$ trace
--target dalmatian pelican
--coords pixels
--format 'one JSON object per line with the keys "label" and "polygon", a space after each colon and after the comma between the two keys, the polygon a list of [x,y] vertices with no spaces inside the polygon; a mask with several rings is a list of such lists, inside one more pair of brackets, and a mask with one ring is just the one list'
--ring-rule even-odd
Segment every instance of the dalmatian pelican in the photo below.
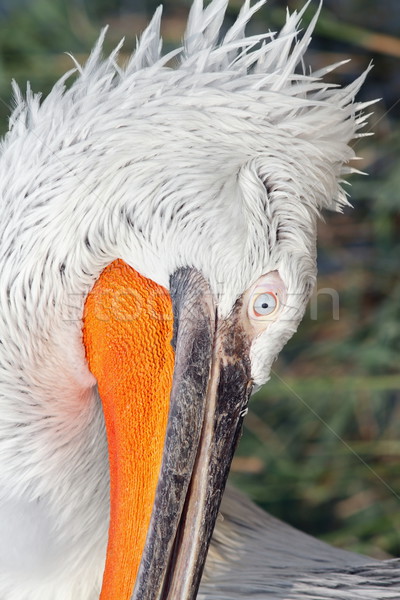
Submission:
{"label": "dalmatian pelican", "polygon": [[159,600],[299,598],[395,598],[399,590],[396,563],[378,563],[325,545],[270,518],[232,490],[219,508],[228,472],[252,390],[267,381],[271,364],[301,319],[316,278],[316,223],[320,209],[347,204],[341,182],[353,153],[349,145],[366,122],[365,105],[354,101],[366,73],[344,89],[332,86],[323,79],[332,67],[310,74],[302,64],[319,11],[300,35],[298,26],[304,12],[289,14],[281,32],[245,37],[245,25],[263,2],[244,4],[234,25],[219,39],[227,0],[215,0],[204,9],[200,0],[194,0],[182,48],[163,56],[159,31],[161,10],[157,11],[125,67],[116,62],[120,46],[108,57],[101,56],[104,32],[84,67],[78,64],[55,84],[47,98],[15,88],[15,105],[1,150],[0,293],[0,600]]}

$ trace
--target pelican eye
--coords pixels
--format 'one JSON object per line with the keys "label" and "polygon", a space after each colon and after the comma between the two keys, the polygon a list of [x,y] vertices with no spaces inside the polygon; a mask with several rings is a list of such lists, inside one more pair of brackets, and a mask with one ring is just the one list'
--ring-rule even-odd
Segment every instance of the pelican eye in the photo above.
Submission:
{"label": "pelican eye", "polygon": [[269,317],[275,313],[279,307],[279,300],[276,294],[272,292],[264,292],[258,294],[254,297],[252,309],[253,315],[257,318]]}
{"label": "pelican eye", "polygon": [[286,286],[276,269],[261,276],[245,293],[243,298],[245,310],[247,311],[247,318],[252,330],[256,335],[260,334],[276,320],[279,318],[282,311],[286,304],[287,293]]}

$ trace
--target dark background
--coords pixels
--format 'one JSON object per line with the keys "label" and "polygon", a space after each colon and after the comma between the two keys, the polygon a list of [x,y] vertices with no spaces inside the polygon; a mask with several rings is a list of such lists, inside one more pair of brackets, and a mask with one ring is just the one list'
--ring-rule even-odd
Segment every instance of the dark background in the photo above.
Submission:
{"label": "dark background", "polygon": [[[268,511],[303,529],[333,543],[378,557],[400,555],[400,379],[399,370],[400,348],[400,154],[400,2],[396,0],[326,0],[307,60],[316,67],[349,57],[353,60],[330,78],[342,84],[350,82],[373,60],[375,66],[359,99],[381,98],[368,127],[376,135],[357,141],[356,150],[363,158],[356,167],[369,173],[369,177],[353,176],[351,192],[354,209],[346,209],[344,215],[326,214],[319,226],[319,290],[330,287],[338,292],[340,300],[339,319],[333,317],[330,298],[322,293],[314,300],[318,318],[308,312],[298,332],[281,355],[269,384],[254,398],[246,421],[245,432],[233,469],[232,479]],[[10,81],[13,76],[24,90],[29,79],[34,91],[48,92],[56,79],[73,64],[65,52],[72,52],[79,61],[84,61],[102,26],[110,23],[106,46],[109,50],[125,35],[124,53],[128,53],[159,2],[150,0],[0,0],[0,125],[5,132],[10,108]],[[189,5],[185,0],[165,0],[163,32],[166,51],[180,43]],[[280,27],[285,17],[285,2],[272,0],[257,13],[249,33]],[[241,4],[235,0],[228,7],[227,24],[233,20]],[[313,1],[304,20],[309,20],[318,4]],[[302,7],[303,2],[288,1],[291,10]]]}

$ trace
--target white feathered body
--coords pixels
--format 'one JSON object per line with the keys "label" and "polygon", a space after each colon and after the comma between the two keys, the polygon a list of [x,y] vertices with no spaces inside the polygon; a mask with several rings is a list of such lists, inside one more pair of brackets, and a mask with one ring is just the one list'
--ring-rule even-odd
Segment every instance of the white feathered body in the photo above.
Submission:
{"label": "white feathered body", "polygon": [[[243,27],[259,6],[244,5],[235,24],[219,42],[226,1],[215,0],[205,11],[197,0],[191,11],[183,49],[174,52],[177,69],[168,68],[173,55],[161,56],[158,10],[128,64],[122,70],[117,64],[117,50],[106,59],[101,58],[102,37],[85,65],[66,75],[43,101],[28,90],[25,98],[15,89],[15,108],[1,149],[0,176],[0,600],[95,600],[99,595],[107,540],[108,514],[108,461],[102,414],[94,379],[87,367],[82,340],[82,314],[85,298],[104,267],[119,257],[143,274],[168,288],[169,275],[179,266],[194,265],[207,277],[219,302],[219,312],[226,316],[237,297],[263,273],[279,268],[291,299],[281,319],[255,340],[251,351],[255,384],[266,382],[272,361],[298,324],[315,280],[315,230],[318,211],[324,207],[340,207],[347,201],[339,182],[353,153],[348,144],[365,121],[354,98],[366,74],[345,89],[331,87],[321,79],[323,72],[308,75],[300,68],[317,17],[298,40],[299,14],[290,15],[281,33],[246,38]],[[67,77],[75,78],[70,88],[64,87]]]}

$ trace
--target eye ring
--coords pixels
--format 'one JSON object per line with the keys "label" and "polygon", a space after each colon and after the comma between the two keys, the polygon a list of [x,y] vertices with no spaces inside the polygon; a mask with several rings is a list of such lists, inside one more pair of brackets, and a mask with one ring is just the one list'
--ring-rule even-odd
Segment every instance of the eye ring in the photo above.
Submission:
{"label": "eye ring", "polygon": [[260,319],[260,320],[269,318],[278,310],[279,306],[279,300],[278,296],[274,293],[270,291],[262,291],[255,295],[253,299],[252,306],[253,318]]}

